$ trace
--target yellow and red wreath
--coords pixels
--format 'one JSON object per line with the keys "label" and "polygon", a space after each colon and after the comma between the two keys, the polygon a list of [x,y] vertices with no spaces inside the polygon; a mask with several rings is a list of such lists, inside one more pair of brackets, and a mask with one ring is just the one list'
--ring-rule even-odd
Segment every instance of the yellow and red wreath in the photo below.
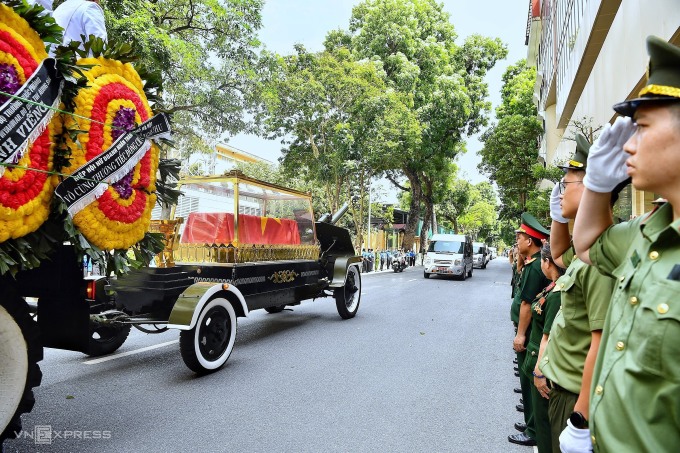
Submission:
{"label": "yellow and red wreath", "polygon": [[[57,177],[50,173],[53,169],[54,145],[50,135],[60,133],[61,129],[57,121],[53,120],[15,163],[16,167],[10,166],[5,168],[0,179],[0,243],[12,238],[19,238],[38,229],[49,215],[51,201],[57,181]],[[0,90],[5,93],[14,94],[23,86],[47,56],[44,43],[36,31],[10,7],[0,3]],[[0,94],[0,106],[10,98]]]}
{"label": "yellow and red wreath", "polygon": [[[131,64],[99,57],[78,60],[78,64],[93,67],[85,73],[89,86],[80,90],[74,100],[76,117],[70,119],[70,127],[84,131],[77,136],[79,144],[70,142],[72,162],[66,173],[72,172],[108,149],[121,134],[150,119],[153,115],[144,91],[142,80]],[[91,243],[102,249],[127,249],[142,239],[149,228],[151,213],[156,201],[155,187],[160,149],[153,143],[150,148],[129,174],[107,188],[103,195],[73,216],[73,223]]]}

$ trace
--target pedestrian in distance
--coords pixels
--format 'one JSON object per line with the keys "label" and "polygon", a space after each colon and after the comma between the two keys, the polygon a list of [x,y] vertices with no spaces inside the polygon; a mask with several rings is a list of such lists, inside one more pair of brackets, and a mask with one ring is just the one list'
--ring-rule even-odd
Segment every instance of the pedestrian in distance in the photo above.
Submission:
{"label": "pedestrian in distance", "polygon": [[[524,212],[521,217],[521,226],[516,231],[516,241],[519,254],[526,257],[520,279],[511,308],[511,319],[517,331],[513,343],[518,365],[523,364],[526,358],[526,348],[531,331],[531,304],[539,292],[548,285],[549,281],[542,272],[540,262],[540,253],[542,245],[542,241],[548,238],[548,232],[531,214]],[[508,440],[513,443],[530,446],[536,445],[536,439],[531,392],[531,383],[533,376],[524,372],[520,365],[519,370],[520,384],[522,392],[523,408],[526,429],[522,432],[508,436]]]}
{"label": "pedestrian in distance", "polygon": [[584,187],[582,182],[587,172],[587,159],[591,145],[584,136],[579,134],[576,138],[576,150],[570,161],[562,169],[566,174],[551,192],[550,211],[552,220],[550,241],[555,262],[566,270],[566,275],[558,280],[556,290],[560,293],[562,309],[553,324],[550,339],[537,369],[546,377],[547,390],[550,395],[549,408],[553,453],[560,453],[559,437],[570,419],[580,427],[583,423],[578,420],[587,418],[592,373],[600,342],[601,333],[614,285],[613,281],[576,257],[571,242],[568,221],[576,217]]}
{"label": "pedestrian in distance", "polygon": [[[570,427],[559,437],[563,450],[568,453],[594,450],[601,453],[640,452],[671,452],[680,449],[680,271],[680,49],[657,37],[649,37],[646,44],[649,53],[648,80],[637,98],[614,105],[614,110],[623,116],[606,127],[590,151],[586,176],[583,182],[585,188],[574,226],[574,245],[580,259],[617,280],[602,333],[601,344],[592,379],[589,419],[585,429]],[[655,194],[669,200],[652,211],[633,220],[614,225],[609,214],[609,203],[612,190],[629,176],[635,189]]]}
{"label": "pedestrian in distance", "polygon": [[537,366],[548,342],[551,327],[560,307],[560,293],[555,291],[556,281],[563,274],[563,270],[556,265],[551,254],[550,244],[546,242],[541,249],[540,264],[543,274],[551,282],[536,296],[531,305],[532,324],[525,361],[522,365],[524,373],[533,376],[531,391],[536,444],[539,453],[552,453],[553,451],[548,407],[549,391],[546,381],[546,377],[541,374]]}

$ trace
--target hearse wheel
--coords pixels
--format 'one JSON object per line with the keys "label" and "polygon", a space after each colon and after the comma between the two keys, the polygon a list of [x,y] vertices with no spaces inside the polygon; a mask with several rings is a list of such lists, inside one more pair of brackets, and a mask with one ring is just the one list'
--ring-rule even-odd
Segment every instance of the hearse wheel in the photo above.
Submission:
{"label": "hearse wheel", "polygon": [[349,319],[355,316],[359,307],[361,296],[361,277],[357,266],[349,266],[344,286],[334,290],[334,296],[338,313],[344,319]]}
{"label": "hearse wheel", "polygon": [[223,298],[216,298],[208,302],[201,312],[193,329],[180,331],[180,350],[183,359],[188,368],[197,373],[204,374],[218,370],[227,360],[232,352],[235,341],[237,327],[236,314],[230,302]]}
{"label": "hearse wheel", "polygon": [[37,362],[43,359],[43,351],[40,339],[40,332],[37,323],[32,319],[25,301],[6,285],[2,285],[6,287],[0,293],[0,365],[0,438],[0,452],[3,440],[14,438],[21,429],[20,415],[31,411],[35,402],[33,388],[40,385],[42,374]]}
{"label": "hearse wheel", "polygon": [[113,323],[104,323],[90,319],[90,334],[88,355],[93,356],[99,356],[109,354],[115,351],[123,345],[129,335],[131,328],[131,324]]}
{"label": "hearse wheel", "polygon": [[280,306],[265,307],[265,311],[266,311],[271,314],[283,312],[282,311],[285,309],[286,305],[278,305]]}

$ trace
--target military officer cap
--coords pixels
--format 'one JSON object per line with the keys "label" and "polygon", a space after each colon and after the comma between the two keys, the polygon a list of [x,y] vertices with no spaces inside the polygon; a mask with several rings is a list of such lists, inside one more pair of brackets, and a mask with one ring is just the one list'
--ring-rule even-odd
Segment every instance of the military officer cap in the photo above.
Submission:
{"label": "military officer cap", "polygon": [[586,170],[587,160],[588,155],[591,144],[583,134],[577,134],[575,138],[576,140],[576,149],[572,158],[567,164],[562,166],[557,166],[565,171],[570,170]]}
{"label": "military officer cap", "polygon": [[655,36],[648,36],[647,41],[647,48],[650,59],[648,69],[648,80],[646,85],[639,93],[639,97],[634,99],[619,103],[613,107],[616,112],[624,116],[633,116],[637,108],[644,103],[654,102],[658,103],[665,102],[680,102],[680,47],[675,46]]}
{"label": "military officer cap", "polygon": [[541,225],[539,221],[532,215],[524,211],[521,216],[521,225],[519,229],[515,230],[516,233],[522,233],[526,234],[531,237],[541,240],[547,239],[549,236],[549,231]]}

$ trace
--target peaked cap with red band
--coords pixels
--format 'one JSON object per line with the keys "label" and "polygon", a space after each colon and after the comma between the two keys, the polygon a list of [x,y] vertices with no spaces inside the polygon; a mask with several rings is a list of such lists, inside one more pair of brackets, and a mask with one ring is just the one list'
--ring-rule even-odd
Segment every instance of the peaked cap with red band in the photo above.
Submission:
{"label": "peaked cap with red band", "polygon": [[515,230],[516,233],[522,233],[526,234],[531,237],[541,240],[547,239],[549,236],[549,231],[543,227],[537,219],[532,215],[526,212],[521,215],[521,225],[519,229]]}

